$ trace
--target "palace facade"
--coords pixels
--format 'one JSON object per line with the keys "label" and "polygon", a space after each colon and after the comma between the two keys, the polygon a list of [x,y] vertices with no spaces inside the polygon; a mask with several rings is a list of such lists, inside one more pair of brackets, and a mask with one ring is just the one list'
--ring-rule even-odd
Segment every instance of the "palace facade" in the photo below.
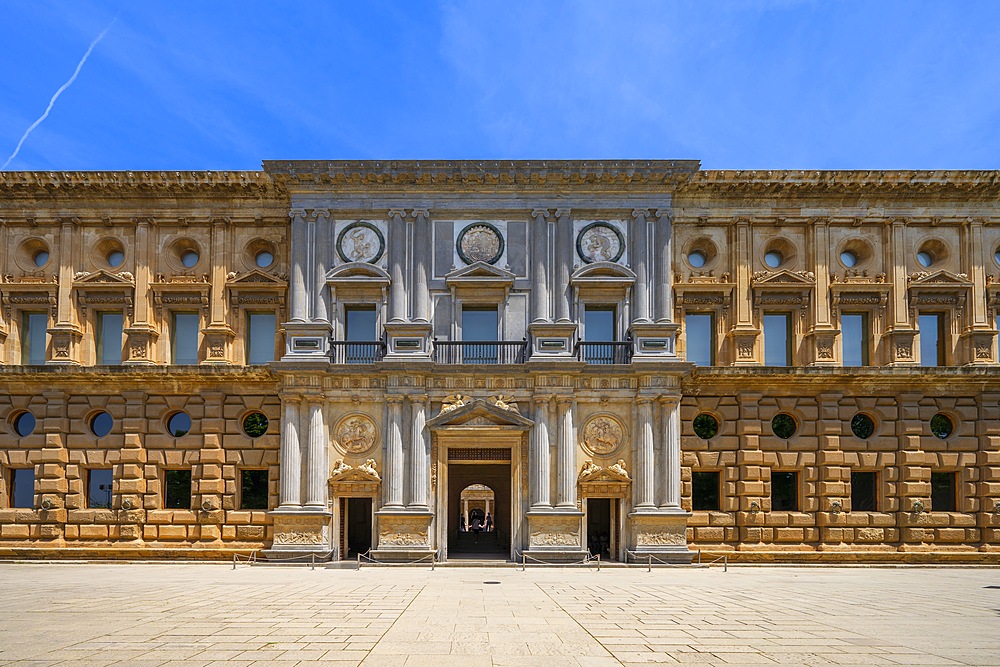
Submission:
{"label": "palace facade", "polygon": [[689,562],[697,551],[749,561],[1000,562],[1000,376],[996,324],[1000,308],[1000,172],[701,171],[697,161],[266,161],[260,172],[0,172],[0,557],[223,558],[253,550],[275,559],[305,555],[401,561],[479,557],[576,561],[592,554],[616,560]]}

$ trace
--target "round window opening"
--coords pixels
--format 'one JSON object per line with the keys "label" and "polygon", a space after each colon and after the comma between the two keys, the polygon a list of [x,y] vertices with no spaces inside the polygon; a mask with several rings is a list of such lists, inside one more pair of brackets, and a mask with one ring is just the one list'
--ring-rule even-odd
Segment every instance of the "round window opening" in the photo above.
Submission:
{"label": "round window opening", "polygon": [[114,250],[109,252],[106,259],[109,265],[113,268],[117,268],[123,264],[124,260],[124,253],[118,250]]}
{"label": "round window opening", "polygon": [[256,254],[255,259],[256,265],[260,268],[266,268],[270,266],[273,262],[274,258],[272,253],[267,251],[261,251]]}
{"label": "round window opening", "polygon": [[693,428],[697,436],[706,440],[713,438],[718,432],[719,426],[718,420],[713,416],[707,413],[703,413],[696,416],[693,421]]}
{"label": "round window opening", "polygon": [[25,437],[29,435],[33,432],[36,425],[36,420],[32,413],[24,411],[16,415],[12,421],[12,424],[15,431],[20,437]]}
{"label": "round window opening", "polygon": [[33,262],[36,267],[42,267],[48,263],[49,257],[49,252],[45,250],[40,250],[35,253],[32,258]]}
{"label": "round window opening", "polygon": [[184,412],[176,412],[168,418],[167,423],[168,432],[174,437],[182,437],[191,431],[192,421],[188,414]]}
{"label": "round window opening", "polygon": [[860,439],[865,440],[872,436],[875,430],[875,423],[871,417],[862,413],[858,413],[851,419],[851,429],[854,435]]}
{"label": "round window opening", "polygon": [[700,268],[704,267],[707,262],[707,258],[705,254],[701,251],[692,251],[688,256],[688,262],[695,268]]}
{"label": "round window opening", "polygon": [[917,253],[917,259],[919,264],[925,268],[929,268],[934,262],[934,256],[929,252],[925,251],[921,251]]}
{"label": "round window opening", "polygon": [[994,260],[999,266],[1000,264],[1000,248],[999,248],[995,251],[994,256]]}
{"label": "round window opening", "polygon": [[90,429],[93,434],[99,438],[106,436],[112,430],[113,424],[113,418],[109,413],[102,411],[94,415],[90,421]]}
{"label": "round window opening", "polygon": [[192,268],[198,263],[199,259],[199,255],[196,251],[192,250],[188,250],[183,253],[180,258],[183,266],[187,268]]}
{"label": "round window opening", "polygon": [[842,264],[848,268],[854,268],[858,263],[858,256],[854,252],[850,251],[845,251],[841,253],[840,258]]}
{"label": "round window opening", "polygon": [[772,268],[778,268],[782,263],[784,259],[782,254],[777,251],[769,251],[764,255],[764,260],[767,265]]}
{"label": "round window opening", "polygon": [[951,435],[954,429],[954,425],[951,419],[947,416],[941,413],[938,413],[931,418],[930,425],[931,431],[938,439],[946,439]]}
{"label": "round window opening", "polygon": [[785,439],[791,438],[795,433],[797,429],[797,424],[795,420],[791,415],[784,413],[778,413],[772,420],[771,424],[773,433],[780,438]]}
{"label": "round window opening", "polygon": [[266,433],[268,428],[269,422],[266,416],[262,413],[258,412],[247,414],[243,421],[243,430],[249,437],[254,438],[260,437]]}

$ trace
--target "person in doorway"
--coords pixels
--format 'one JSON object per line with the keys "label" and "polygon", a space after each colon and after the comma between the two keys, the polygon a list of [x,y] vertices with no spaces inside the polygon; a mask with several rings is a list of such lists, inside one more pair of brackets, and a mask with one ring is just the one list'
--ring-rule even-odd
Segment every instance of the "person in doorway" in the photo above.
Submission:
{"label": "person in doorway", "polygon": [[466,518],[464,514],[463,514],[461,515],[460,516],[460,531],[462,532],[466,532]]}
{"label": "person in doorway", "polygon": [[471,525],[472,530],[474,533],[474,543],[478,543],[479,534],[482,529],[482,523],[478,516],[473,518]]}
{"label": "person in doorway", "polygon": [[490,533],[493,529],[493,524],[494,522],[491,513],[487,513],[485,519],[485,531]]}

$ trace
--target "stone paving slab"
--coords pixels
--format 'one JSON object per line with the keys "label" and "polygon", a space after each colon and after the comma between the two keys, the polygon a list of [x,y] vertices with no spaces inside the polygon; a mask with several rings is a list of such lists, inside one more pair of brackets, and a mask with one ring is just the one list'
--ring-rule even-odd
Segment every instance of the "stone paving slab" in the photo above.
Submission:
{"label": "stone paving slab", "polygon": [[0,666],[191,667],[609,667],[625,665],[1000,665],[1000,568],[846,568],[826,567],[698,569],[606,569],[600,572],[575,569],[479,569],[475,568],[326,570],[210,565],[0,564],[0,591],[4,602],[0,625]]}

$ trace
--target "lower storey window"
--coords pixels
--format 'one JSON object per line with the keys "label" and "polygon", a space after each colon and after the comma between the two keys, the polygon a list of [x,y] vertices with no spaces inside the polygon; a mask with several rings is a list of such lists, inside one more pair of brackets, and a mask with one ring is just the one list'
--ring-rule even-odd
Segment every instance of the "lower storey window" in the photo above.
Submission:
{"label": "lower storey window", "polygon": [[877,472],[851,472],[851,507],[852,511],[878,511]]}
{"label": "lower storey window", "polygon": [[240,509],[268,509],[268,471],[264,469],[247,469],[241,471],[240,482]]}
{"label": "lower storey window", "polygon": [[34,468],[23,468],[11,470],[11,486],[10,501],[11,507],[18,508],[34,508]]}
{"label": "lower storey window", "polygon": [[93,469],[88,471],[87,478],[87,506],[90,508],[103,508],[107,509],[111,508],[111,504],[113,484],[113,471],[110,469]]}
{"label": "lower storey window", "polygon": [[957,473],[951,472],[931,472],[931,511],[939,511],[952,512],[957,511]]}
{"label": "lower storey window", "polygon": [[190,509],[192,502],[192,478],[190,470],[166,470],[164,477],[164,509]]}
{"label": "lower storey window", "polygon": [[716,471],[693,471],[692,476],[692,510],[720,510],[720,473]]}
{"label": "lower storey window", "polygon": [[771,511],[798,511],[798,473],[791,471],[771,471]]}

